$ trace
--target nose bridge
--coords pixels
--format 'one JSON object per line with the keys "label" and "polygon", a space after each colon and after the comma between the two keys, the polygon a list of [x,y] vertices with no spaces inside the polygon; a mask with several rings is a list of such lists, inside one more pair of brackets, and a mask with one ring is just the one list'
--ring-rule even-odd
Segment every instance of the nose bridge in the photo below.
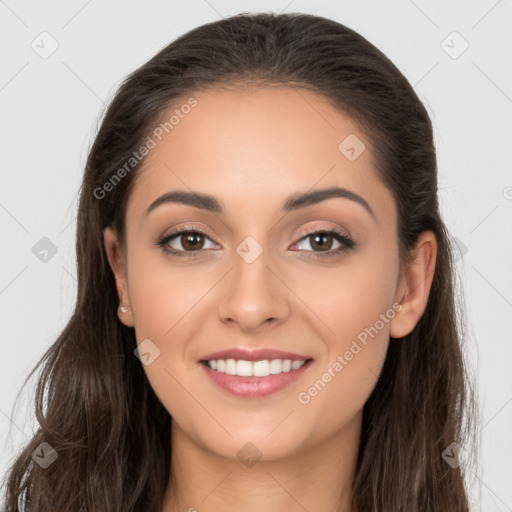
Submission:
{"label": "nose bridge", "polygon": [[272,268],[272,259],[265,240],[262,235],[257,235],[259,240],[254,236],[248,235],[236,246],[233,256],[233,268],[229,280],[229,284],[223,291],[218,303],[218,311],[222,321],[230,320],[235,321],[245,330],[253,329],[270,319],[283,320],[288,311],[287,302],[283,292],[283,286]]}

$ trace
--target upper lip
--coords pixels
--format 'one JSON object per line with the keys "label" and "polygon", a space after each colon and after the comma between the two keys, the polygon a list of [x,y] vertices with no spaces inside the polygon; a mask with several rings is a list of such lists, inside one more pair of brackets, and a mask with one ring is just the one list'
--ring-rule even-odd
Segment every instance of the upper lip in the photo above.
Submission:
{"label": "upper lip", "polygon": [[289,352],[273,349],[255,349],[251,350],[243,348],[232,348],[215,352],[205,355],[200,358],[201,361],[207,360],[230,359],[253,361],[257,361],[269,359],[277,359],[297,361],[304,361],[312,358],[311,357]]}

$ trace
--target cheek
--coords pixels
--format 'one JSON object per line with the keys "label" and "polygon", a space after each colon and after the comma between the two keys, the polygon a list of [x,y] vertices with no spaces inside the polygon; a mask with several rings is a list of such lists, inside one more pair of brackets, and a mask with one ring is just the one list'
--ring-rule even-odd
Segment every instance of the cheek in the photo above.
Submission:
{"label": "cheek", "polygon": [[388,336],[381,332],[364,344],[356,339],[353,344],[349,342],[328,364],[318,368],[305,383],[304,388],[299,391],[297,398],[300,415],[311,420],[309,428],[312,432],[321,432],[323,437],[327,437],[336,432],[342,427],[349,425],[353,419],[358,417],[376,384],[385,359],[389,340]]}
{"label": "cheek", "polygon": [[327,268],[312,267],[306,272],[307,278],[294,276],[292,288],[311,312],[311,322],[315,321],[315,329],[325,341],[331,353],[331,357],[345,351],[351,340],[376,324],[379,331],[383,331],[383,340],[389,332],[389,322],[382,323],[382,315],[392,308],[398,273],[398,255],[393,252],[391,247],[381,246],[372,250],[367,249],[359,254],[352,254],[338,266]]}
{"label": "cheek", "polygon": [[328,278],[320,277],[308,279],[308,283],[299,293],[314,315],[310,315],[315,331],[321,334],[326,356],[320,360],[318,366],[306,382],[297,396],[297,401],[307,414],[319,421],[318,428],[339,428],[340,418],[350,419],[361,409],[373,390],[383,366],[388,348],[390,323],[398,311],[393,301],[397,275],[395,260],[392,252],[386,253],[381,249],[374,254],[382,254],[378,258],[367,256],[352,260],[350,264],[336,268]]}
{"label": "cheek", "polygon": [[202,324],[196,320],[208,314],[205,308],[213,308],[208,294],[218,279],[217,274],[212,274],[213,267],[208,268],[197,265],[171,265],[162,256],[144,251],[130,255],[128,272],[130,297],[134,318],[137,344],[148,339],[158,347],[159,354],[152,363],[143,367],[153,389],[163,404],[172,415],[175,411],[170,410],[183,403],[185,408],[190,405],[189,397],[184,390],[191,386],[191,377],[185,362],[195,341],[195,333]]}
{"label": "cheek", "polygon": [[169,340],[178,341],[176,334],[183,325],[183,321],[194,316],[197,307],[214,282],[202,271],[200,266],[180,265],[167,263],[165,257],[153,252],[149,253],[141,251],[140,255],[135,254],[131,259],[129,271],[129,290],[138,341],[147,338],[154,339],[155,343],[165,345]]}
{"label": "cheek", "polygon": [[183,392],[177,382],[182,382],[182,377],[176,375],[173,363],[182,359],[186,338],[179,336],[179,331],[192,308],[197,291],[191,286],[186,287],[180,279],[178,272],[172,271],[151,255],[136,254],[129,257],[129,293],[134,319],[136,340],[139,345],[149,339],[152,350],[150,365],[146,363],[143,367],[151,387],[161,402],[172,416],[173,412],[170,407],[173,401],[182,396]]}

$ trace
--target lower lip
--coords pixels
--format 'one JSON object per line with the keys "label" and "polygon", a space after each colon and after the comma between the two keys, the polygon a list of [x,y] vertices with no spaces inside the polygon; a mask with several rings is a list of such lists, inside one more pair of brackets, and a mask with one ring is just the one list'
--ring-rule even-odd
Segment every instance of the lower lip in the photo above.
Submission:
{"label": "lower lip", "polygon": [[210,379],[217,385],[233,395],[240,397],[261,397],[269,395],[282,389],[296,381],[306,372],[313,362],[312,359],[303,365],[300,369],[282,373],[269,375],[265,377],[242,377],[235,375],[231,375],[213,370],[205,363],[199,363],[203,367]]}

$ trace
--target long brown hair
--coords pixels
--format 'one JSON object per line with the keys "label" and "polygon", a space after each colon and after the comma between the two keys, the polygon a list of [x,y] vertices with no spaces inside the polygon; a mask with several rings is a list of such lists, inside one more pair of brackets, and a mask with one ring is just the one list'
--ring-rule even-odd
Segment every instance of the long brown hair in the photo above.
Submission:
{"label": "long brown hair", "polygon": [[[104,116],[87,159],[80,195],[76,241],[78,289],[76,305],[68,324],[28,377],[40,366],[35,401],[35,412],[40,428],[14,461],[7,476],[6,508],[14,512],[24,490],[30,512],[55,511],[154,512],[161,509],[170,474],[171,449],[170,440],[171,418],[151,388],[139,360],[133,355],[136,344],[134,330],[120,323],[117,316],[118,295],[104,247],[103,231],[108,225],[116,229],[124,245],[124,225],[127,200],[144,159],[127,169],[126,165],[168,110],[197,91],[251,81],[281,84],[316,91],[358,124],[371,142],[375,168],[384,184],[392,191],[399,212],[398,233],[401,261],[403,265],[423,230],[433,230],[438,242],[437,264],[426,310],[411,334],[401,339],[391,339],[382,373],[363,411],[363,426],[353,492],[353,503],[359,512],[468,512],[464,465],[449,463],[454,448],[472,442],[476,404],[462,350],[464,324],[455,300],[457,285],[450,239],[439,212],[437,189],[437,167],[432,125],[424,105],[396,66],[364,37],[343,25],[317,15],[264,13],[241,14],[195,28],[171,43],[124,80]],[[33,463],[31,453],[45,441],[58,453],[58,460],[45,469]],[[106,193],[104,185],[124,166],[126,172]]]}

